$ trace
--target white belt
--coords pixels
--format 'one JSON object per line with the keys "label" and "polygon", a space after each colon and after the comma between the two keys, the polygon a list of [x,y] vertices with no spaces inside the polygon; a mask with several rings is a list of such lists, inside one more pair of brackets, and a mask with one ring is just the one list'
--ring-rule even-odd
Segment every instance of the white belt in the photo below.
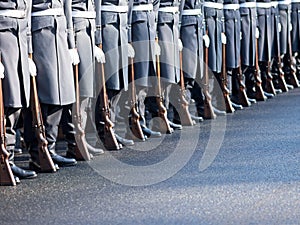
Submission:
{"label": "white belt", "polygon": [[291,0],[292,3],[300,3],[300,0]]}
{"label": "white belt", "polygon": [[123,5],[125,6],[109,5],[102,5],[101,7],[101,11],[115,12],[120,13],[124,13],[128,12],[128,6]]}
{"label": "white belt", "polygon": [[20,18],[18,19],[25,18],[26,14],[24,10],[0,10],[0,16],[5,16],[15,18]]}
{"label": "white belt", "polygon": [[204,7],[212,8],[219,9],[223,9],[223,4],[221,3],[208,2],[204,2]]}
{"label": "white belt", "polygon": [[139,5],[134,5],[132,9],[134,11],[152,11],[153,9],[153,5],[151,4],[143,4]]}
{"label": "white belt", "polygon": [[75,18],[83,18],[92,19],[96,18],[96,12],[94,11],[72,11],[72,17]]}
{"label": "white belt", "polygon": [[271,8],[272,7],[270,3],[271,2],[257,2],[256,5],[257,8]]}
{"label": "white belt", "polygon": [[163,12],[172,13],[174,14],[178,12],[178,7],[173,7],[170,6],[166,7],[162,7],[158,9],[159,12]]}
{"label": "white belt", "polygon": [[202,13],[201,9],[187,9],[182,11],[182,15],[186,16],[190,16],[201,15]]}
{"label": "white belt", "polygon": [[245,2],[241,4],[240,3],[240,8],[255,8],[256,6],[256,2]]}
{"label": "white belt", "polygon": [[275,2],[273,1],[270,3],[272,7],[276,8],[278,6],[278,2],[277,1]]}
{"label": "white belt", "polygon": [[64,11],[63,8],[51,8],[49,9],[44,10],[40,11],[34,12],[30,15],[33,16],[35,17],[36,16],[60,16],[64,15]]}
{"label": "white belt", "polygon": [[239,9],[240,5],[239,7],[239,4],[224,4],[223,7],[223,9],[231,10],[235,10]]}
{"label": "white belt", "polygon": [[278,4],[281,5],[287,5],[291,4],[291,0],[285,0],[283,1],[278,1]]}

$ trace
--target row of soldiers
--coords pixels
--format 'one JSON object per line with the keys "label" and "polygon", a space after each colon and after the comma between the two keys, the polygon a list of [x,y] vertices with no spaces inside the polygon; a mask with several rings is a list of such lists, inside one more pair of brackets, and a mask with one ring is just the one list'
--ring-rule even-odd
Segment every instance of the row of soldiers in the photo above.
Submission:
{"label": "row of soldiers", "polygon": [[[74,124],[76,119],[84,131],[90,114],[104,149],[118,150],[125,146],[133,145],[135,141],[144,141],[148,138],[160,137],[162,132],[172,133],[173,129],[182,129],[182,125],[192,125],[205,119],[214,119],[218,115],[224,115],[249,106],[253,103],[273,97],[277,94],[299,86],[299,73],[300,23],[300,0],[271,1],[267,0],[252,1],[224,0],[209,1],[193,0],[121,0],[117,1],[107,0],[9,0],[0,2],[0,47],[2,84],[5,124],[5,140],[1,137],[2,143],[9,156],[9,169],[14,175],[14,184],[21,179],[37,177],[37,172],[54,172],[60,167],[76,165],[76,160],[82,159],[78,153],[79,143],[75,141],[79,131]],[[40,111],[44,128],[42,132],[46,140],[46,144],[52,169],[43,169],[39,152],[41,142],[33,129],[34,113],[31,93],[36,84]],[[16,128],[21,117],[24,130],[24,140],[30,156],[29,171],[14,165],[14,154],[16,143]],[[65,158],[55,152],[59,124],[61,125],[68,148]],[[113,130],[113,123],[122,116],[129,121],[126,128],[125,138]],[[85,142],[85,160],[104,152],[98,146],[94,147]],[[187,106],[192,99],[196,104],[197,114],[192,114],[187,110],[179,110]],[[149,115],[162,118],[152,125],[151,130],[145,117]],[[222,98],[217,98],[215,90],[221,87]],[[77,80],[79,80],[79,90],[75,91]],[[74,77],[73,66],[78,77]],[[29,83],[32,78],[36,83]]]}

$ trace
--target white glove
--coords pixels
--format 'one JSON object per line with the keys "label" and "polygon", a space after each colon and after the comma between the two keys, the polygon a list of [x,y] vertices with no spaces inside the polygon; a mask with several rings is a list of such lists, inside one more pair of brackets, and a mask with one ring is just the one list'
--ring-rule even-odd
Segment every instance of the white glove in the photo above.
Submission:
{"label": "white glove", "polygon": [[240,32],[240,40],[242,40],[242,32]]}
{"label": "white glove", "polygon": [[282,28],[281,23],[278,23],[278,32],[281,32]]}
{"label": "white glove", "polygon": [[80,64],[79,63],[80,61],[78,51],[77,53],[77,49],[73,48],[75,49],[69,49],[69,53],[71,57],[72,63],[74,65]]}
{"label": "white glove", "polygon": [[178,39],[178,47],[179,51],[182,51],[183,49],[183,45],[181,39]]}
{"label": "white glove", "polygon": [[289,29],[290,27],[289,31],[292,31],[293,27],[291,23],[290,22],[290,26]]}
{"label": "white glove", "polygon": [[36,76],[37,74],[37,70],[36,66],[34,62],[31,58],[28,58],[29,67],[29,71],[31,76]]}
{"label": "white glove", "polygon": [[258,27],[256,27],[256,30],[255,35],[256,39],[258,39],[260,35]]}
{"label": "white glove", "polygon": [[0,61],[0,79],[3,79],[4,77],[4,73],[5,69],[2,63]]}
{"label": "white glove", "polygon": [[154,50],[155,55],[157,56],[161,55],[161,49],[158,43],[155,41]]}
{"label": "white glove", "polygon": [[94,54],[96,59],[98,63],[104,63],[106,62],[105,57],[105,55],[102,49],[96,46],[94,46]]}
{"label": "white glove", "polygon": [[128,57],[130,58],[134,58],[135,55],[135,51],[133,47],[129,42],[128,44]]}
{"label": "white glove", "polygon": [[208,35],[206,33],[203,37],[204,44],[206,48],[209,48],[210,43],[210,39]]}
{"label": "white glove", "polygon": [[227,42],[225,33],[221,33],[221,38],[222,44],[226,44],[226,42]]}

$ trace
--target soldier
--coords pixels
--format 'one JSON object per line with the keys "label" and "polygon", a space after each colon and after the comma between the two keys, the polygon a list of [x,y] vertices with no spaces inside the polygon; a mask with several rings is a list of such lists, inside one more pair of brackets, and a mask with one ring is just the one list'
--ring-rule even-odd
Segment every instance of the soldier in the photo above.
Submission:
{"label": "soldier", "polygon": [[159,1],[155,0],[138,0],[134,2],[132,10],[132,17],[131,32],[133,45],[135,52],[135,61],[134,66],[138,108],[141,120],[140,122],[142,130],[145,136],[150,137],[160,137],[162,133],[150,130],[146,125],[145,114],[145,99],[147,95],[148,89],[151,86],[153,91],[156,84],[154,82],[156,75],[155,56],[160,53],[159,45],[155,43],[156,31],[156,14],[159,7]]}
{"label": "soldier", "polygon": [[0,70],[1,70],[0,74],[4,74],[3,84],[4,108],[4,113],[6,120],[6,148],[10,155],[9,160],[12,171],[16,177],[17,182],[19,177],[20,179],[37,177],[37,174],[33,171],[27,171],[20,168],[14,164],[14,153],[13,151],[15,147],[16,133],[15,127],[20,115],[21,107],[29,107],[30,91],[30,75],[36,75],[36,69],[34,63],[28,57],[28,53],[31,53],[30,15],[31,11],[31,1],[20,0],[16,1],[9,0],[0,2]]}
{"label": "soldier", "polygon": [[194,99],[196,106],[198,117],[199,115],[198,121],[202,121],[204,116],[203,99],[204,97],[201,86],[204,85],[203,80],[203,69],[204,71],[203,62],[203,40],[207,48],[209,45],[209,38],[206,34],[203,12],[203,1],[184,0],[186,1],[181,1],[180,8],[180,12],[181,18],[180,37],[182,41],[184,48],[182,53],[183,55],[182,60],[184,76],[185,85],[188,91],[190,91],[190,98]]}
{"label": "soldier", "polygon": [[272,80],[272,76],[270,72],[271,50],[272,37],[271,22],[271,5],[270,0],[258,0],[257,3],[257,24],[259,32],[258,45],[258,54],[259,66],[261,73],[262,87],[264,91],[264,95],[269,98],[273,98],[276,93],[273,84]]}
{"label": "soldier", "polygon": [[241,63],[242,71],[245,76],[245,82],[247,95],[251,99],[255,99],[255,90],[256,92],[255,86],[256,82],[255,73],[255,68],[256,46],[256,38],[258,38],[258,32],[256,20],[256,1],[254,0],[250,1],[240,0],[240,5],[241,27],[242,38],[241,41]]}
{"label": "soldier", "polygon": [[179,53],[182,49],[182,44],[179,38],[179,2],[171,0],[161,0],[158,11],[157,32],[159,45],[161,49],[160,62],[160,70],[163,98],[164,96],[164,105],[166,106],[167,112],[168,122],[171,128],[181,130],[182,126],[173,122],[175,112],[177,111],[173,107],[178,105],[179,91],[177,84],[180,80],[180,72]]}
{"label": "soldier", "polygon": [[[95,45],[95,20],[96,16],[95,7],[96,5],[96,10],[100,10],[100,4],[95,4],[90,0],[80,0],[82,1],[72,0],[72,14],[76,47],[80,58],[80,62],[78,66],[78,73],[80,101],[80,112],[82,129],[85,129],[87,120],[91,113],[92,101],[95,96],[96,85],[95,68],[95,56],[98,62],[105,63],[105,56],[103,52],[99,47]],[[76,158],[75,150],[76,146],[74,126],[72,122],[72,104],[70,104],[66,106],[65,105],[62,113],[62,126],[68,146],[67,157]],[[101,149],[95,148],[86,142],[87,148],[91,155],[99,155],[105,152]],[[97,35],[101,35],[98,32]]]}
{"label": "soldier", "polygon": [[300,79],[300,41],[299,43],[300,37],[300,1],[298,0],[292,0],[291,7],[291,17],[292,31],[291,35],[292,51],[294,56],[296,60],[297,70],[297,77],[299,81]]}
{"label": "soldier", "polygon": [[[106,87],[108,99],[109,101],[111,118],[112,122],[116,122],[117,107],[120,99],[121,90],[128,91],[128,57],[134,57],[134,50],[130,43],[131,41],[131,31],[130,27],[131,21],[131,13],[133,1],[122,0],[117,2],[110,0],[102,0],[101,5],[101,16],[96,20],[101,26],[101,34],[97,40],[97,44],[102,43],[103,50],[106,54],[106,62],[104,66],[105,72]],[[128,146],[134,145],[133,140],[124,138],[115,133],[115,136],[117,140],[121,145]],[[97,121],[99,137],[102,137],[103,130]],[[100,116],[101,112],[96,112],[96,120],[99,120],[98,116]],[[101,109],[97,105],[96,109]],[[124,106],[124,103],[120,104]]]}
{"label": "soldier", "polygon": [[[32,11],[32,33],[34,60],[37,66],[38,75],[37,80],[38,94],[40,102],[42,114],[46,132],[46,138],[48,142],[48,148],[53,162],[60,166],[72,166],[77,163],[75,159],[62,157],[56,153],[55,149],[59,123],[62,115],[63,106],[74,103],[75,97],[73,73],[72,64],[79,64],[79,58],[75,45],[71,12],[71,0],[67,0],[63,2],[58,0],[49,0],[43,1],[37,0],[33,0]],[[30,167],[35,170],[39,170],[38,152],[37,143],[31,128],[31,113],[29,109],[25,114],[25,139],[29,146],[29,151],[31,158]]]}

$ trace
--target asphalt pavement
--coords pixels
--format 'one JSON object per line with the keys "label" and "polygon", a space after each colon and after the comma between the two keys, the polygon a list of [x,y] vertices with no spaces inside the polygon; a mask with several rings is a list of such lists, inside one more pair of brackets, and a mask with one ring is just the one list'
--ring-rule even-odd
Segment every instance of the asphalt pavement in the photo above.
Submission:
{"label": "asphalt pavement", "polygon": [[[107,152],[89,162],[79,162],[76,167],[62,168],[56,174],[39,174],[37,179],[29,180],[22,180],[21,184],[15,187],[0,187],[0,224],[102,224],[215,224],[300,224],[300,88],[279,95],[265,102],[259,102],[251,107],[212,121],[208,120],[193,127],[187,127],[170,135],[165,135],[161,138],[148,140],[144,143],[138,143],[133,147],[114,152]],[[28,155],[16,156],[17,164],[26,167],[28,163]],[[63,150],[58,152],[64,154]]]}

